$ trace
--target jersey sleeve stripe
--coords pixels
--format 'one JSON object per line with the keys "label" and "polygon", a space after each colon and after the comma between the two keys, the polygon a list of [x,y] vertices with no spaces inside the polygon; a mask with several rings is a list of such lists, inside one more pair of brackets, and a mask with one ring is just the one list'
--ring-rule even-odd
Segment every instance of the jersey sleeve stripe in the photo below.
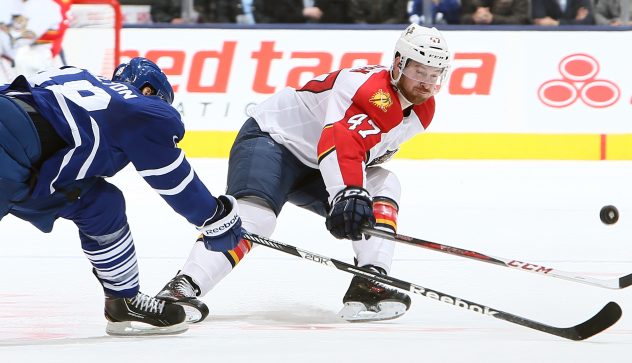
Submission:
{"label": "jersey sleeve stripe", "polygon": [[319,165],[321,161],[335,150],[335,146],[332,146],[332,147],[318,155],[318,159],[317,162]]}
{"label": "jersey sleeve stripe", "polygon": [[93,162],[100,144],[100,131],[98,125],[94,119],[90,116],[92,130],[94,137],[94,142],[89,156],[83,164],[79,171],[76,180],[84,179],[90,166],[91,166]]}
{"label": "jersey sleeve stripe", "polygon": [[138,171],[139,174],[143,177],[151,176],[155,176],[167,174],[172,171],[179,167],[182,162],[183,162],[185,155],[183,150],[181,150],[179,156],[175,161],[168,165],[164,167],[156,169],[149,169]]}
{"label": "jersey sleeve stripe", "polygon": [[63,158],[62,163],[59,168],[57,175],[51,180],[50,185],[50,192],[51,194],[55,192],[53,185],[56,182],[65,166],[69,163],[76,149],[81,146],[82,142],[78,127],[70,110],[65,100],[64,96],[54,91],[54,96],[59,104],[61,110],[70,128],[75,146],[73,149],[69,150],[67,154]]}
{"label": "jersey sleeve stripe", "polygon": [[321,133],[320,140],[318,143],[317,148],[318,155],[317,156],[317,164],[320,164],[322,160],[334,151],[336,146],[333,140],[333,134],[332,136],[333,128],[333,124],[329,124],[324,126]]}
{"label": "jersey sleeve stripe", "polygon": [[174,188],[170,189],[155,189],[157,193],[161,194],[162,195],[174,195],[178,194],[184,190],[190,182],[194,179],[195,173],[193,169],[192,167],[188,175],[182,181],[179,185]]}

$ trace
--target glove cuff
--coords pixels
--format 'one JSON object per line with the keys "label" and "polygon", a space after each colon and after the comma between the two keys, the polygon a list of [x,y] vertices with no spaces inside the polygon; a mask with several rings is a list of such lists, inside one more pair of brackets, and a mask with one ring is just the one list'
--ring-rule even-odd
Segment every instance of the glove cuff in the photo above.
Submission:
{"label": "glove cuff", "polygon": [[220,236],[232,228],[235,224],[239,222],[238,207],[236,199],[229,195],[222,195],[217,198],[218,207],[215,215],[205,223],[205,225],[197,228],[204,236],[211,237]]}
{"label": "glove cuff", "polygon": [[351,186],[353,187],[348,187],[342,190],[336,194],[331,203],[333,205],[342,200],[350,198],[358,198],[363,199],[367,201],[369,205],[373,202],[370,193],[366,189],[359,187],[355,187]]}

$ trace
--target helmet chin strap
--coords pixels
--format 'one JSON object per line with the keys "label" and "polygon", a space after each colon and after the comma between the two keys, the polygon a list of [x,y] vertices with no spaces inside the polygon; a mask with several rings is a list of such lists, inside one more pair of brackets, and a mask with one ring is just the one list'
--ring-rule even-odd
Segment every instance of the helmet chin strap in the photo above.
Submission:
{"label": "helmet chin strap", "polygon": [[[401,100],[405,100],[407,104],[412,104],[412,102],[406,98],[397,85],[397,84],[401,78],[403,73],[403,67],[399,66],[403,63],[400,59],[400,61],[399,65],[392,64],[391,66],[390,73],[390,77],[391,83],[393,87],[397,92],[400,99]],[[393,75],[394,67],[398,67],[399,71],[398,77],[394,79]],[[402,105],[404,105],[404,102],[402,102]]]}
{"label": "helmet chin strap", "polygon": [[[400,62],[399,60],[398,64],[393,63],[391,66],[390,71],[391,84],[397,88],[397,84],[403,73],[403,68],[405,68],[401,65],[404,63],[402,58],[400,56]],[[396,66],[399,71],[398,78],[394,78],[393,75]]]}

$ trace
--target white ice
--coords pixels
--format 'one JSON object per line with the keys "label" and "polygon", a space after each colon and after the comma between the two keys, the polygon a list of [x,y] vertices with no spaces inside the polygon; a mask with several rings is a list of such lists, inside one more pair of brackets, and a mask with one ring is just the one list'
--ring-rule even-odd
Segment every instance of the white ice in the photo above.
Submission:
{"label": "white ice", "polygon": [[[410,246],[398,245],[391,275],[422,286],[552,325],[569,326],[585,321],[609,301],[618,301],[625,313],[615,326],[584,342],[573,342],[413,294],[412,308],[402,318],[386,322],[350,324],[335,317],[352,275],[260,246],[253,251],[234,272],[204,298],[212,310],[208,319],[178,336],[131,338],[118,338],[106,336],[102,292],[81,249],[74,225],[61,219],[51,234],[42,234],[28,224],[9,216],[0,221],[0,362],[153,362],[398,362],[631,362],[632,357],[632,289],[609,290],[495,266]],[[399,174],[403,188],[399,225],[400,233],[493,255],[516,259],[609,280],[632,272],[632,162],[506,161],[394,161],[386,165]],[[128,204],[128,217],[135,239],[141,274],[141,290],[154,295],[181,267],[197,234],[194,228],[173,212],[130,167],[110,180],[124,190]],[[347,262],[353,261],[350,243],[329,236],[322,219],[288,204],[280,217],[273,239]],[[198,173],[216,195],[225,191],[226,159],[192,159]],[[598,219],[601,206],[613,204],[620,210],[620,222],[606,226]]]}

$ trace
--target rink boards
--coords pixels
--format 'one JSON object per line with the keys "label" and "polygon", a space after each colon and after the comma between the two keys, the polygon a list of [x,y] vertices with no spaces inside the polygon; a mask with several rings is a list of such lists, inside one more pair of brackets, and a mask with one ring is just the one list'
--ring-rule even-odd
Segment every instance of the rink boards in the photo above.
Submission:
{"label": "rink boards", "polygon": [[[398,157],[418,159],[546,159],[569,160],[632,160],[632,77],[626,57],[621,56],[619,44],[630,44],[632,31],[472,31],[445,30],[445,36],[454,57],[449,78],[437,98],[437,112],[427,134],[416,138],[404,147]],[[395,30],[267,29],[148,28],[123,28],[121,52],[124,58],[141,55],[156,60],[166,72],[176,91],[174,105],[181,113],[189,133],[183,147],[192,155],[208,157],[225,157],[236,131],[247,117],[247,109],[284,87],[299,87],[314,76],[340,68],[376,63],[390,65],[393,46],[400,32]],[[67,57],[69,62],[90,68],[97,72],[107,72],[108,67],[98,55],[86,51],[85,47],[103,37],[103,44],[107,44],[107,33],[86,29],[71,29],[68,35]],[[211,146],[204,142],[210,135],[220,146]],[[100,53],[108,51],[101,46]]]}

